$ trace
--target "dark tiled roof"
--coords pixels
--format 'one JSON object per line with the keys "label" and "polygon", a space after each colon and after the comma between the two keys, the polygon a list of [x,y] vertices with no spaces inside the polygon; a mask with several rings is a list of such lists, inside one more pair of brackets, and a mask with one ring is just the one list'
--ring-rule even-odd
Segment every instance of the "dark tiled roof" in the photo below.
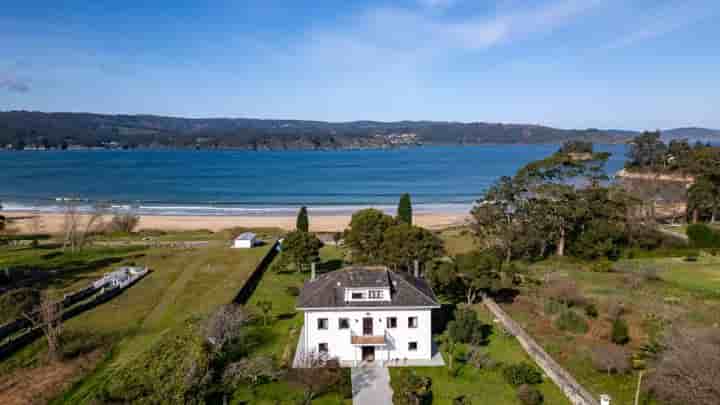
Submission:
{"label": "dark tiled roof", "polygon": [[[331,308],[354,307],[404,307],[427,306],[440,306],[429,285],[424,280],[408,275],[402,275],[388,270],[384,267],[348,267],[343,269],[321,275],[314,280],[305,282],[297,303],[297,308]],[[389,287],[391,291],[391,301],[362,301],[344,302],[344,288],[373,287]]]}

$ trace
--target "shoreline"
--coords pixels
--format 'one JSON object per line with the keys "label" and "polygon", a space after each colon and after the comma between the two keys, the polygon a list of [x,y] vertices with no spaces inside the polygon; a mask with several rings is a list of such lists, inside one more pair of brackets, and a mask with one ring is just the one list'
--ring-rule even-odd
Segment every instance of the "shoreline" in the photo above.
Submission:
{"label": "shoreline", "polygon": [[[212,216],[204,215],[140,215],[140,221],[136,230],[151,229],[158,229],[168,231],[185,231],[206,229],[215,232],[225,229],[236,227],[255,228],[279,228],[285,230],[291,230],[295,228],[296,214],[291,215],[218,215]],[[62,213],[41,213],[29,211],[4,211],[3,213],[11,222],[11,226],[23,233],[30,233],[39,222],[32,218],[38,218],[41,229],[40,233],[46,233],[55,234],[61,232],[64,218]],[[434,212],[432,213],[417,213],[412,216],[414,224],[433,230],[438,230],[450,227],[464,225],[469,217],[469,213],[445,212]],[[352,214],[310,214],[310,230],[314,232],[340,232],[348,227]],[[104,220],[109,221],[110,214]],[[81,216],[87,219],[87,214]]]}

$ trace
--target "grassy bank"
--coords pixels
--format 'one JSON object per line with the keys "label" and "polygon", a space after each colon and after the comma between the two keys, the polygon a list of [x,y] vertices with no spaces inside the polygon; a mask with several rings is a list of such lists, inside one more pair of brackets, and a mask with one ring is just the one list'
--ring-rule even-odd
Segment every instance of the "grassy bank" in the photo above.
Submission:
{"label": "grassy bank", "polygon": [[626,374],[610,374],[594,369],[591,358],[592,349],[609,342],[611,328],[610,315],[611,307],[620,304],[626,309],[622,318],[628,323],[630,342],[624,347],[632,354],[641,354],[643,347],[658,337],[658,332],[672,325],[682,325],[688,328],[720,325],[720,258],[702,255],[697,262],[688,262],[681,258],[664,258],[625,260],[614,264],[615,268],[623,271],[605,272],[592,272],[585,264],[559,260],[553,260],[530,265],[530,274],[541,279],[547,276],[575,282],[584,299],[595,304],[599,311],[597,319],[584,316],[582,309],[578,309],[588,324],[588,331],[584,333],[575,333],[559,330],[544,306],[546,302],[541,289],[525,288],[520,296],[511,304],[504,304],[505,310],[517,321],[564,367],[583,385],[596,395],[610,393],[614,403],[632,403],[637,383],[638,371],[634,370]]}
{"label": "grassy bank", "polygon": [[[511,364],[521,362],[532,362],[514,337],[504,336],[495,329],[485,350],[498,365],[490,369],[479,369],[469,364],[463,365],[457,377],[452,375],[447,367],[414,367],[413,370],[419,375],[432,378],[433,404],[442,405],[453,405],[453,400],[460,396],[464,396],[474,404],[520,405],[517,399],[516,389],[504,380],[501,370],[502,364]],[[562,393],[551,380],[546,378],[538,387],[544,396],[546,404],[570,404]],[[481,320],[489,324],[493,324],[492,315],[481,305],[474,306]],[[400,368],[391,368],[391,379],[399,373]],[[447,354],[443,355],[447,364]]]}

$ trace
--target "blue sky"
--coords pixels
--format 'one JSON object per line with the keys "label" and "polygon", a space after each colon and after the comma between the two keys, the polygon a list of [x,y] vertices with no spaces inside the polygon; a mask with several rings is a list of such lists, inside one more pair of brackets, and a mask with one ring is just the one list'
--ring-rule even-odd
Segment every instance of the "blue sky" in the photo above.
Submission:
{"label": "blue sky", "polygon": [[409,0],[392,2],[369,0],[246,0],[202,2],[198,1],[123,1],[113,5],[84,1],[10,1],[0,14],[0,109],[118,113],[144,113],[197,117],[246,117],[311,119],[335,121],[412,119],[533,123],[569,128],[611,128],[648,129],[695,125],[720,128],[720,3],[716,0],[497,0]]}

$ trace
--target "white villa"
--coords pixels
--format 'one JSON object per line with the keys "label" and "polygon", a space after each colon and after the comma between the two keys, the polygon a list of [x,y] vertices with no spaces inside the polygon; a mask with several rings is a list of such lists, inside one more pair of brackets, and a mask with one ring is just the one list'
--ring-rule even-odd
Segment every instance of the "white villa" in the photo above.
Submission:
{"label": "white villa", "polygon": [[441,307],[427,282],[421,278],[393,272],[384,267],[349,267],[315,277],[314,271],[311,280],[306,282],[298,299],[297,309],[304,312],[304,325],[298,346],[298,353],[315,353],[339,359],[343,364],[358,364],[365,361],[387,365],[403,364],[413,360],[430,361],[433,357],[432,334],[432,310]]}
{"label": "white villa", "polygon": [[257,238],[255,233],[249,232],[245,232],[236,237],[233,242],[233,248],[251,248],[255,246],[257,242]]}

